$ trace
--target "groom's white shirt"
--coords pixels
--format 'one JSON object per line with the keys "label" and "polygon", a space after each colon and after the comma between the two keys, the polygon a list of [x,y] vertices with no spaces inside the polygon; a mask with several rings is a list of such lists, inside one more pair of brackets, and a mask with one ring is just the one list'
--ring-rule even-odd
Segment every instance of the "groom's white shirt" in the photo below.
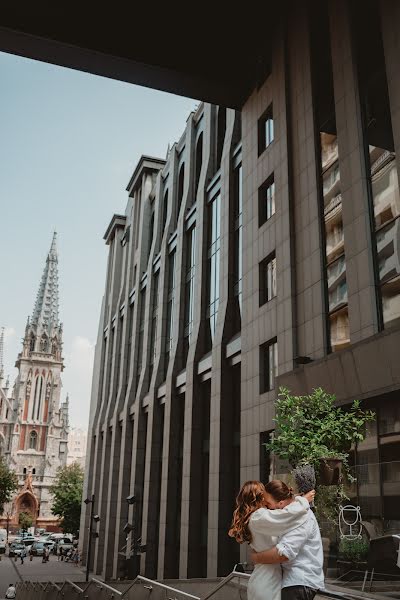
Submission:
{"label": "groom's white shirt", "polygon": [[305,523],[287,533],[281,537],[276,547],[280,555],[282,555],[288,558],[287,562],[282,563],[283,571],[283,578],[282,587],[299,586],[307,586],[316,589],[324,589],[323,561],[323,553],[322,542],[319,527],[313,512],[310,509],[307,514],[307,519]]}

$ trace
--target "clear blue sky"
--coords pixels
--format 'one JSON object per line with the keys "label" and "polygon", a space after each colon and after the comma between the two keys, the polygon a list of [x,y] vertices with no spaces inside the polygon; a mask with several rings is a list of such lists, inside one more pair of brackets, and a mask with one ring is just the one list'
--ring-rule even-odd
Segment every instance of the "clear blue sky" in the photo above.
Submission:
{"label": "clear blue sky", "polygon": [[71,425],[87,426],[91,378],[91,368],[106,266],[106,249],[102,237],[113,213],[124,212],[127,197],[126,186],[140,156],[144,154],[165,158],[167,146],[180,138],[188,115],[199,103],[195,100],[181,97],[6,54],[0,52],[0,269],[0,326],[6,326],[5,370],[14,381],[16,373],[14,363],[20,348],[27,316],[31,314],[54,228],[59,233],[60,317],[64,324],[64,351],[66,367],[64,372],[62,399],[69,391]]}

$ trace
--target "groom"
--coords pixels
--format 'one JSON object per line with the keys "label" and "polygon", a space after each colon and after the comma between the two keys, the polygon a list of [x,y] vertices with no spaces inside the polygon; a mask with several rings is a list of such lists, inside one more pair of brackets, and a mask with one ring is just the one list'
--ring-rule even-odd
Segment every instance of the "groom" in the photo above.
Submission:
{"label": "groom", "polygon": [[[318,590],[324,588],[323,561],[323,552],[321,536],[318,524],[313,512],[310,509],[307,513],[307,519],[304,524],[288,532],[280,538],[275,547],[262,552],[251,552],[251,559],[253,563],[272,564],[281,563],[283,572],[281,600],[313,600]],[[272,498],[267,498],[267,508],[274,509],[278,508]],[[291,498],[279,503],[279,508],[283,508],[295,500]]]}

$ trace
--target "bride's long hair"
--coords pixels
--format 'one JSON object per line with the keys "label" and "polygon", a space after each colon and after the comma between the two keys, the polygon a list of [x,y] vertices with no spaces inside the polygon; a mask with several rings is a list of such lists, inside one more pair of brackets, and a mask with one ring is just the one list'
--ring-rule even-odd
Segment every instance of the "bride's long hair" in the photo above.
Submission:
{"label": "bride's long hair", "polygon": [[243,485],[238,494],[236,500],[236,508],[234,512],[231,527],[228,533],[229,536],[235,538],[238,543],[251,542],[251,534],[248,527],[249,520],[253,512],[260,508],[265,506],[265,486],[259,481],[246,481]]}
{"label": "bride's long hair", "polygon": [[265,493],[268,493],[278,502],[293,498],[293,490],[280,480],[272,480],[265,486],[259,481],[248,481],[244,483],[237,496],[236,501],[236,508],[234,512],[231,527],[228,533],[229,536],[235,538],[238,543],[251,542],[252,540],[251,534],[248,526],[252,513],[262,507],[265,507]]}

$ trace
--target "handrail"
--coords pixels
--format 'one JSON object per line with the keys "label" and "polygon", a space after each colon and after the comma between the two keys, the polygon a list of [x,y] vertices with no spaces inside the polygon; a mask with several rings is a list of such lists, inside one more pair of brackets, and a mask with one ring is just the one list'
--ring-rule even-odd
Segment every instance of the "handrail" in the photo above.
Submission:
{"label": "handrail", "polygon": [[154,580],[149,579],[145,577],[138,575],[132,584],[126,591],[121,594],[121,597],[125,595],[132,587],[136,581],[141,581],[149,584],[152,586],[159,587],[166,590],[178,593],[183,596],[187,598],[191,598],[193,600],[200,600],[200,597],[182,591],[176,588],[171,587]]}
{"label": "handrail", "polygon": [[232,579],[236,577],[237,577],[249,580],[251,575],[246,573],[238,572],[234,570],[222,580],[217,585],[217,586],[210,591],[202,600],[206,600],[212,596],[227,583]]}
{"label": "handrail", "polygon": [[50,582],[52,586],[53,585],[57,590],[57,591],[61,591],[61,589],[56,583],[52,582]]}
{"label": "handrail", "polygon": [[[112,592],[117,594],[118,596],[122,596],[122,592],[103,582],[94,578],[92,578],[91,581]],[[86,591],[87,587],[85,590]]]}
{"label": "handrail", "polygon": [[67,583],[71,586],[79,591],[79,593],[83,593],[83,589],[73,582],[69,580],[66,580]]}

